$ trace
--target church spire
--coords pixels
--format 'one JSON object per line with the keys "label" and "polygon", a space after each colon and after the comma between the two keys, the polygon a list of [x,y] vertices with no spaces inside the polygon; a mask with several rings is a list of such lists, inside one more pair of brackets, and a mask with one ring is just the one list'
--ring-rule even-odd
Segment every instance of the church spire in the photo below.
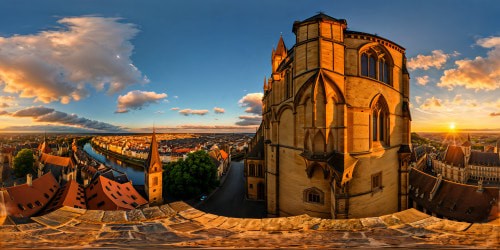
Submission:
{"label": "church spire", "polygon": [[158,144],[156,138],[155,128],[153,128],[153,132],[150,146],[149,151],[148,157],[145,163],[145,167],[146,171],[150,173],[155,172],[161,172],[162,170],[162,165],[158,150]]}
{"label": "church spire", "polygon": [[287,50],[284,41],[282,37],[282,35],[280,35],[280,39],[279,40],[275,51],[275,55],[278,55],[284,57],[286,56]]}

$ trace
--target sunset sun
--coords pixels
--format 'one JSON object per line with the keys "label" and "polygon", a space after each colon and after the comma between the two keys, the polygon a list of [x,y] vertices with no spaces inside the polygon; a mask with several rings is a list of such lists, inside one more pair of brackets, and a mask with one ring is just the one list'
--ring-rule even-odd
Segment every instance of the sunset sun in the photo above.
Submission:
{"label": "sunset sun", "polygon": [[451,130],[455,130],[456,126],[454,122],[451,122],[449,125],[449,129]]}

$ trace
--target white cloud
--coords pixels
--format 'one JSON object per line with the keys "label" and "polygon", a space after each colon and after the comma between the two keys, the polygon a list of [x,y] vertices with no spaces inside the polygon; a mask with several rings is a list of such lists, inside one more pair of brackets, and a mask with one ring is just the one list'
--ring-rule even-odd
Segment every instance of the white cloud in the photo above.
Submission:
{"label": "white cloud", "polygon": [[253,114],[260,115],[262,114],[262,103],[263,93],[249,93],[241,98],[238,103],[239,103],[241,107],[246,107],[245,112]]}
{"label": "white cloud", "polygon": [[131,110],[139,110],[148,105],[152,103],[158,103],[158,101],[167,97],[167,94],[163,93],[148,92],[146,91],[133,90],[124,95],[120,95],[117,100],[118,103],[116,113],[125,113]]}
{"label": "white cloud", "polygon": [[457,67],[453,69],[445,70],[443,75],[440,79],[440,82],[436,85],[451,90],[455,87],[463,87],[467,89],[473,89],[477,91],[482,90],[487,90],[485,91],[494,90],[500,87],[500,37],[489,37],[477,40],[476,44],[484,48],[491,48],[486,57],[482,57],[478,56],[471,60],[469,59],[457,60],[455,63]]}
{"label": "white cloud", "polygon": [[81,117],[75,114],[69,114],[49,108],[42,106],[35,106],[22,109],[10,114],[7,113],[3,115],[10,115],[13,117],[28,117],[32,118],[36,122],[41,122],[66,125],[87,129],[110,132],[121,132],[125,130],[122,127],[102,122]]}
{"label": "white cloud", "polygon": [[255,116],[239,116],[239,120],[240,119],[242,120],[237,122],[234,124],[241,126],[258,125],[262,122],[262,116],[257,115]]}
{"label": "white cloud", "polygon": [[218,107],[214,107],[213,109],[215,114],[221,114],[225,113],[225,109]]}
{"label": "white cloud", "polygon": [[162,111],[157,111],[154,113],[159,114],[164,114],[166,112]]}
{"label": "white cloud", "polygon": [[36,34],[24,35],[16,35],[9,37],[0,37],[0,81],[4,86],[4,92],[11,93],[16,93],[23,98],[35,98],[35,101],[46,103],[57,101],[67,103],[87,97],[89,93],[88,86],[92,86],[99,91],[107,89],[108,93],[112,94],[123,89],[128,86],[139,83],[146,83],[150,81],[134,66],[130,57],[134,48],[130,41],[139,31],[133,24],[120,23],[118,18],[87,17],[71,17],[61,19],[57,22],[63,26],[55,30],[42,31]]}
{"label": "white cloud", "polygon": [[419,96],[415,96],[415,100],[417,104],[420,104],[421,102],[421,98],[423,97]]}
{"label": "white cloud", "polygon": [[176,111],[181,109],[178,107],[174,107],[169,110]]}
{"label": "white cloud", "polygon": [[426,74],[426,76],[418,77],[416,77],[417,83],[424,86],[429,82],[429,78]]}
{"label": "white cloud", "polygon": [[442,100],[433,96],[430,98],[425,100],[421,106],[420,107],[421,109],[426,110],[433,110],[440,109],[442,106]]}
{"label": "white cloud", "polygon": [[444,53],[442,50],[433,50],[430,55],[421,55],[421,54],[409,59],[407,63],[407,65],[408,69],[412,70],[419,69],[427,70],[431,68],[433,68],[440,69],[446,62],[449,57],[458,55],[458,53],[456,52],[449,54]]}
{"label": "white cloud", "polygon": [[184,110],[180,110],[179,113],[185,116],[194,115],[201,115],[201,116],[205,115],[210,111],[206,110],[198,110],[186,109],[182,109]]}

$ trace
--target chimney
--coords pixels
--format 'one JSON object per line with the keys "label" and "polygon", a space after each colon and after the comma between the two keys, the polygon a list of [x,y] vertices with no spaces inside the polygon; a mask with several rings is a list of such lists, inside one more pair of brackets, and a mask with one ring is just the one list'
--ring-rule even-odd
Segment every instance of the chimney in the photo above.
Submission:
{"label": "chimney", "polygon": [[32,185],[32,174],[27,174],[26,178],[26,182],[29,187],[33,186]]}

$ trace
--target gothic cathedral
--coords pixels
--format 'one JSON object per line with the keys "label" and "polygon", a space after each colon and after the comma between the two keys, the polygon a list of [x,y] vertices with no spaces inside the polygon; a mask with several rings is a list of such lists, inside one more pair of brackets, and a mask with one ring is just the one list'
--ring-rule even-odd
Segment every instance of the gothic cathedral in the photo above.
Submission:
{"label": "gothic cathedral", "polygon": [[[269,217],[306,214],[326,218],[349,218],[377,216],[407,209],[407,189],[408,181],[407,170],[410,152],[409,74],[406,68],[405,49],[392,41],[372,34],[348,30],[346,20],[333,18],[322,13],[302,21],[293,23],[293,31],[296,36],[295,46],[288,50],[281,37],[272,55],[272,75],[264,82],[263,121],[250,148],[262,148],[263,154],[247,160],[245,164],[247,177],[251,166],[261,161],[265,169],[262,181],[265,185],[265,198]],[[250,185],[247,178],[247,193],[251,199]]]}
{"label": "gothic cathedral", "polygon": [[163,183],[162,182],[163,169],[162,164],[158,150],[158,144],[156,138],[155,131],[153,131],[148,157],[145,163],[145,191],[148,198],[149,204],[154,205],[159,205],[163,204],[162,188]]}

